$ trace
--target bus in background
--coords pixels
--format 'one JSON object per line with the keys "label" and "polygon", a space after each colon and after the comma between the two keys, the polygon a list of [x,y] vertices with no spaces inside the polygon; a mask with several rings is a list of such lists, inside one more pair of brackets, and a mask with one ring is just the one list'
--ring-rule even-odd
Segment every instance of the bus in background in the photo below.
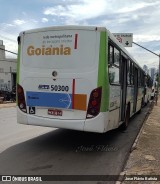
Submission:
{"label": "bus in background", "polygon": [[152,96],[152,92],[153,80],[150,75],[146,74],[145,78],[145,82],[144,97],[144,101],[145,105],[151,100]]}
{"label": "bus in background", "polygon": [[84,131],[103,133],[121,126],[127,128],[130,117],[141,110],[144,98],[145,73],[143,70],[129,53],[105,27],[83,26],[59,26],[30,30],[21,32],[18,38],[18,51],[17,74],[17,117],[18,123],[33,125],[53,127],[70,129]]}
{"label": "bus in background", "polygon": [[155,80],[153,86],[152,84],[151,93],[151,100],[154,100],[156,98],[157,101],[158,89],[158,82],[156,81]]}

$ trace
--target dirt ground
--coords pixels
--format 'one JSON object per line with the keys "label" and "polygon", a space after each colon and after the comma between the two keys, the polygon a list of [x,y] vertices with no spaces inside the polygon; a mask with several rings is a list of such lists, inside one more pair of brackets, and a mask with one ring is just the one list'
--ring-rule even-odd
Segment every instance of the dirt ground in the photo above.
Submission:
{"label": "dirt ground", "polygon": [[7,108],[12,107],[16,107],[16,103],[8,102],[9,103],[4,102],[2,103],[0,103],[0,108]]}
{"label": "dirt ground", "polygon": [[[126,184],[131,183],[135,184],[146,183],[152,184],[156,184],[160,183],[160,181],[152,181],[143,180],[146,175],[148,177],[150,177],[155,175],[159,175],[158,178],[160,179],[160,96],[159,99],[156,106],[155,104],[148,118],[144,124],[141,130],[140,134],[138,138],[137,143],[130,155],[129,159],[125,167],[124,172],[125,176],[134,175],[139,176],[139,178],[132,178],[136,180],[133,181],[125,181],[121,183]],[[140,178],[142,177],[140,176],[144,176],[144,177]],[[155,179],[156,180],[156,178],[152,179],[154,180]]]}

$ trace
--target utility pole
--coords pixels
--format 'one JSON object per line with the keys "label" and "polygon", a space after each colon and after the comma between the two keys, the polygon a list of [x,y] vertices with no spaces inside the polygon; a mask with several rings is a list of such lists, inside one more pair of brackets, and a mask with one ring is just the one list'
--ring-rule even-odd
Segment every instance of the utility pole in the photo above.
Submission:
{"label": "utility pole", "polygon": [[134,42],[131,42],[134,44],[146,50],[155,55],[159,57],[159,70],[158,75],[160,79],[160,53],[159,55],[152,51]]}
{"label": "utility pole", "polygon": [[156,100],[156,104],[157,106],[158,94],[158,90],[160,83],[160,53],[159,55],[152,51],[134,42],[131,42],[134,44],[146,50],[155,55],[159,57],[159,69],[158,76],[157,81],[158,79],[157,83],[158,82],[157,89],[156,98],[155,96]]}

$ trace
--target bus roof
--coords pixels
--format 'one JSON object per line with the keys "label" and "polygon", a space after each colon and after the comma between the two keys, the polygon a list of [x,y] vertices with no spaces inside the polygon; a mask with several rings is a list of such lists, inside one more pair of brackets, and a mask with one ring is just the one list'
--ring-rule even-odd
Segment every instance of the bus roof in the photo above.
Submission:
{"label": "bus roof", "polygon": [[49,31],[56,30],[54,31],[63,30],[84,30],[95,31],[93,30],[102,31],[106,31],[106,28],[104,27],[88,26],[76,26],[71,25],[67,26],[56,26],[48,27],[33,29],[24,31],[19,34],[26,33],[32,33],[41,31],[41,32],[45,31]]}
{"label": "bus roof", "polygon": [[66,26],[56,26],[48,27],[33,29],[21,32],[20,35],[26,33],[30,34],[31,33],[35,33],[40,31],[41,32],[49,31],[56,30],[54,31],[63,30],[85,30],[94,31],[94,30],[102,32],[100,31],[107,31],[109,38],[118,45],[118,46],[133,62],[134,60],[134,62],[137,66],[143,70],[137,62],[130,54],[118,41],[111,32],[107,29],[106,28],[106,27],[89,26],[82,26],[72,25],[68,25]]}

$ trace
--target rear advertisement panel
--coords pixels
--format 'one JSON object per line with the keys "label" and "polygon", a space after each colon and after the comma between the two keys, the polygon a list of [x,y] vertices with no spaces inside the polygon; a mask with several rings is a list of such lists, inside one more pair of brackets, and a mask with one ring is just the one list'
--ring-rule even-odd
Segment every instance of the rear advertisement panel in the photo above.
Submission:
{"label": "rear advertisement panel", "polygon": [[84,31],[75,30],[71,30],[69,31],[51,31],[34,33],[25,33],[24,35],[23,58],[23,64],[28,67],[45,68],[68,69],[72,70],[77,69],[82,69],[91,67],[94,65],[95,59],[94,61],[95,55],[96,38],[96,34],[94,31],[90,31],[82,30]]}

